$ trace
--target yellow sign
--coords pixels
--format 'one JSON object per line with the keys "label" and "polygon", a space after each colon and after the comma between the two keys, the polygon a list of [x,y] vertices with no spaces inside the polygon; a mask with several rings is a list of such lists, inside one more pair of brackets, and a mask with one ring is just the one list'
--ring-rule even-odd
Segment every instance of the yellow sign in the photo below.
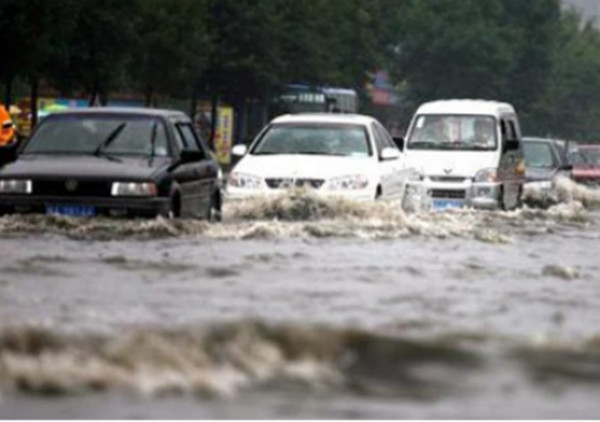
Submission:
{"label": "yellow sign", "polygon": [[231,157],[230,155],[233,139],[233,109],[230,107],[223,106],[218,108],[218,120],[214,143],[217,158],[220,164],[228,165],[231,161]]}

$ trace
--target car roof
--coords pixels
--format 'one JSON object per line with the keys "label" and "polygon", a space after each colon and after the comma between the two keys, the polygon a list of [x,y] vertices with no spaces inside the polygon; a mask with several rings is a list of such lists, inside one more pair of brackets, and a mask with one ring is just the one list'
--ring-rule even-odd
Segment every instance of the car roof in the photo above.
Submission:
{"label": "car roof", "polygon": [[90,107],[88,108],[76,108],[63,110],[52,113],[51,115],[81,115],[92,114],[97,115],[101,114],[110,115],[130,115],[151,116],[174,117],[179,118],[188,116],[181,111],[175,110],[134,107]]}
{"label": "car roof", "polygon": [[422,104],[419,108],[416,114],[441,114],[474,115],[492,115],[496,116],[502,114],[515,114],[515,110],[511,104],[502,102],[474,99],[450,99],[434,101]]}
{"label": "car roof", "polygon": [[271,123],[275,124],[286,123],[322,123],[345,124],[369,125],[377,120],[370,116],[355,114],[346,114],[324,113],[300,113],[298,114],[293,114],[283,115],[273,119]]}

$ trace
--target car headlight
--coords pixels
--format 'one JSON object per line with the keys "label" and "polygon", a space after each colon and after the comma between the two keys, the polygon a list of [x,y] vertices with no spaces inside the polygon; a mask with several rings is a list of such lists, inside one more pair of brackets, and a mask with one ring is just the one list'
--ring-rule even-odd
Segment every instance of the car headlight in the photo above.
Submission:
{"label": "car headlight", "polygon": [[350,176],[345,176],[332,179],[329,182],[329,186],[328,186],[330,190],[357,190],[364,189],[368,186],[369,182],[368,178],[362,175],[352,175]]}
{"label": "car headlight", "polygon": [[425,177],[424,173],[423,172],[411,167],[403,171],[406,177],[406,181],[409,182],[420,182],[424,181]]}
{"label": "car headlight", "polygon": [[155,183],[143,182],[142,183],[136,182],[113,182],[111,189],[111,195],[114,196],[139,197],[149,197],[157,195],[157,187]]}
{"label": "car headlight", "polygon": [[30,180],[16,179],[12,180],[0,180],[0,194],[32,194],[32,181]]}
{"label": "car headlight", "polygon": [[477,183],[493,183],[497,181],[498,179],[498,169],[496,168],[487,168],[481,170],[477,172],[474,178],[474,182]]}
{"label": "car headlight", "polygon": [[253,175],[241,173],[233,172],[229,178],[229,186],[238,188],[255,189],[259,189],[262,185],[262,178]]}

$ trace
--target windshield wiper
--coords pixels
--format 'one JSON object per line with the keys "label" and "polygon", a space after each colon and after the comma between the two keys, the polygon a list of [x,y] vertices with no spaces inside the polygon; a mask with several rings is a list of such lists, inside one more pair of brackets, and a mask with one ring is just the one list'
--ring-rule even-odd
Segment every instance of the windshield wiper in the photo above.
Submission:
{"label": "windshield wiper", "polygon": [[106,139],[99,144],[92,154],[95,156],[108,156],[105,153],[105,149],[117,138],[126,126],[127,124],[125,121],[118,126],[108,135]]}

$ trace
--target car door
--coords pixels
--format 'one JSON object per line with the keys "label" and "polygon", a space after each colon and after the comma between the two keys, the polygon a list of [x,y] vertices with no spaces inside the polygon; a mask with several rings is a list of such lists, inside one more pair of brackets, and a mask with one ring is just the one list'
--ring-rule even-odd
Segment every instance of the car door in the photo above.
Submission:
{"label": "car door", "polygon": [[[500,122],[502,138],[502,153],[499,168],[499,177],[503,185],[505,205],[511,207],[517,205],[523,182],[524,172],[524,162],[522,148],[520,144],[521,137],[516,117],[511,115],[506,115],[501,117]],[[508,140],[518,141],[519,145],[517,149],[506,149],[506,144]]]}
{"label": "car door", "polygon": [[399,197],[402,192],[402,181],[400,175],[400,161],[398,158],[394,159],[386,159],[382,158],[382,152],[384,148],[397,148],[391,137],[383,127],[377,123],[372,123],[372,130],[376,146],[378,165],[381,178],[382,198],[390,198]]}
{"label": "car door", "polygon": [[193,161],[181,163],[176,169],[173,174],[175,181],[179,184],[181,192],[181,216],[202,217],[207,215],[210,205],[214,186],[217,176],[217,169],[208,152],[204,150],[190,122],[177,122],[175,125],[175,136],[182,145],[183,150],[191,151],[197,153],[198,159]]}

